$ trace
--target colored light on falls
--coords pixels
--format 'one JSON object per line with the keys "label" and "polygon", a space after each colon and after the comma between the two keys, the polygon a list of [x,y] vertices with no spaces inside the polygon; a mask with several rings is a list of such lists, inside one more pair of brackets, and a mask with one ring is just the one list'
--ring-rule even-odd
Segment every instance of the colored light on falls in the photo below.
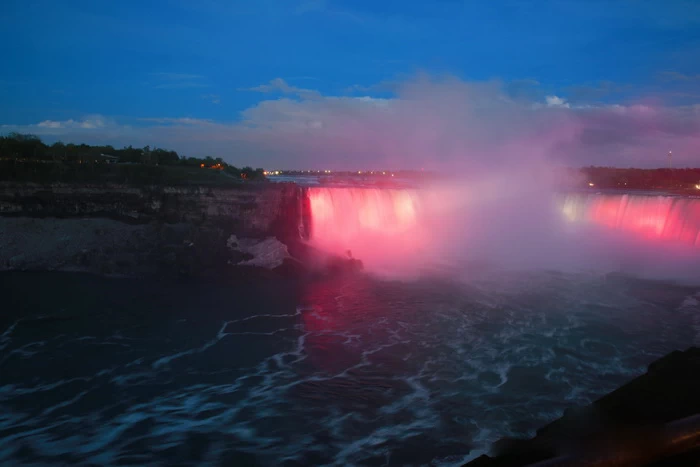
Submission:
{"label": "colored light on falls", "polygon": [[519,203],[519,198],[491,198],[488,192],[436,187],[425,189],[387,189],[360,187],[310,187],[307,191],[310,211],[308,222],[310,244],[322,250],[344,256],[348,251],[371,271],[399,276],[435,266],[475,260],[519,267],[536,267],[553,264],[563,267],[585,267],[641,260],[639,255],[657,258],[643,263],[654,269],[669,246],[682,257],[700,258],[700,199],[664,196],[589,194],[582,193],[559,196],[550,193]]}
{"label": "colored light on falls", "polygon": [[344,255],[348,250],[352,252],[353,256],[369,262],[377,260],[389,261],[393,264],[402,257],[414,253],[423,246],[426,237],[420,222],[423,208],[418,193],[413,190],[360,188],[320,188],[312,187],[308,191],[311,214],[311,242],[322,249]]}
{"label": "colored light on falls", "polygon": [[662,196],[627,195],[589,195],[573,194],[565,197],[562,209],[565,218],[572,222],[590,223],[626,232],[639,238],[675,242],[700,247],[700,199]]}

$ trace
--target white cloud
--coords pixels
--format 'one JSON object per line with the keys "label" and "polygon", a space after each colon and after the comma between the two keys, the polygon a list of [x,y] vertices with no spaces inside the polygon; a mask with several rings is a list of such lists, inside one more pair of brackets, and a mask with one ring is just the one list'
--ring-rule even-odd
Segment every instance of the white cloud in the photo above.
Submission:
{"label": "white cloud", "polygon": [[186,126],[208,125],[212,124],[212,120],[203,119],[199,119],[186,117],[174,118],[163,117],[159,118],[140,118],[139,120],[158,124],[173,125],[188,125]]}
{"label": "white cloud", "polygon": [[35,125],[34,126],[40,129],[54,130],[63,129],[97,129],[104,128],[108,123],[104,117],[98,115],[87,117],[82,120],[75,120],[71,119],[62,121],[49,120],[45,120]]}
{"label": "white cloud", "polygon": [[[41,122],[36,126],[43,128],[62,128],[64,124],[64,122],[47,120],[42,122]],[[68,120],[70,121],[65,122],[66,123],[72,124],[74,120]]]}
{"label": "white cloud", "polygon": [[281,78],[274,78],[269,83],[249,88],[243,90],[267,93],[295,94],[305,98],[313,98],[322,96],[318,91],[291,86],[286,81]]}
{"label": "white cloud", "polygon": [[354,98],[356,99],[363,102],[380,107],[386,107],[390,104],[391,100],[390,99],[380,98],[375,98],[368,96],[363,96],[362,97],[358,97]]}
{"label": "white cloud", "polygon": [[570,104],[566,102],[567,101],[563,98],[554,95],[550,95],[545,98],[547,106],[552,107],[560,107],[569,108]]}
{"label": "white cloud", "polygon": [[279,79],[257,88],[258,92],[280,92],[291,97],[267,98],[243,111],[235,121],[219,122],[188,117],[140,119],[137,126],[120,124],[101,116],[61,121],[47,120],[34,125],[17,126],[5,125],[0,130],[33,133],[43,137],[76,142],[98,142],[116,145],[156,145],[192,155],[217,154],[237,164],[296,168],[315,167],[359,169],[370,167],[455,167],[466,170],[531,164],[535,161],[550,163],[663,166],[668,149],[672,148],[679,164],[693,164],[700,135],[700,114],[694,106],[671,108],[647,104],[574,106],[556,95],[547,96],[545,103],[509,98],[505,87],[496,82],[466,82],[452,77],[437,79],[427,76],[420,76],[397,84],[394,98],[385,99],[368,96],[326,96],[316,91],[299,89]]}

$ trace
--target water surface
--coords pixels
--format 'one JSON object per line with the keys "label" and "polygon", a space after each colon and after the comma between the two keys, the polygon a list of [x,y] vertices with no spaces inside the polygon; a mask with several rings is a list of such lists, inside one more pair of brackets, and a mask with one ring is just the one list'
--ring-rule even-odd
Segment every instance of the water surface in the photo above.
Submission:
{"label": "water surface", "polygon": [[0,464],[96,464],[351,465],[458,465],[502,436],[527,436],[568,408],[589,402],[645,371],[646,365],[667,352],[700,343],[698,288],[606,275],[535,272],[486,275],[466,283],[447,278],[399,282],[379,280],[363,275],[323,279],[301,284],[283,280],[238,279],[221,285],[108,279],[69,273],[3,273],[0,288],[5,304],[0,320]]}

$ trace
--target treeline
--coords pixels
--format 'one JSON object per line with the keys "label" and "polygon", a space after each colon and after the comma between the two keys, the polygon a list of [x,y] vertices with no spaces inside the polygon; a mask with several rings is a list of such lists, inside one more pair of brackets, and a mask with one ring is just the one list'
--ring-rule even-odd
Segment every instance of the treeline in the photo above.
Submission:
{"label": "treeline", "polygon": [[[202,158],[181,156],[175,151],[146,146],[142,148],[126,147],[118,149],[110,145],[105,146],[56,142],[48,146],[38,136],[27,134],[11,133],[6,136],[0,136],[0,160],[3,172],[0,176],[5,179],[50,181],[53,176],[59,181],[100,181],[100,175],[104,173],[106,179],[141,179],[144,184],[151,180],[160,183],[167,183],[171,180],[181,183],[185,182],[187,177],[182,177],[185,171],[196,181],[214,179],[218,176],[206,172],[219,172],[227,178],[241,181],[248,180],[265,180],[264,172],[262,168],[255,169],[248,167],[239,168],[225,162],[220,158],[206,157]],[[113,176],[126,173],[125,177]],[[122,166],[141,166],[128,168]],[[111,167],[116,164],[122,167]]]}
{"label": "treeline", "polygon": [[700,184],[700,168],[684,168],[672,169],[666,168],[648,169],[602,167],[596,167],[590,166],[578,170],[583,176],[583,182],[587,184],[592,183],[594,187],[603,188],[653,190],[684,191],[688,190],[698,192],[696,185]]}

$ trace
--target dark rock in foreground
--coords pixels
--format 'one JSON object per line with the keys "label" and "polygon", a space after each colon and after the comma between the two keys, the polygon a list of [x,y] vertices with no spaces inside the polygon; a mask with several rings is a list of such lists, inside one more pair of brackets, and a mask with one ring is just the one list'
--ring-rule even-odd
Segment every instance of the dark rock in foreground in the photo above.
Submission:
{"label": "dark rock in foreground", "polygon": [[700,425],[696,417],[672,429],[687,432],[683,442],[690,443],[690,450],[683,446],[682,453],[664,454],[666,448],[662,446],[664,425],[700,414],[700,348],[693,347],[683,352],[676,351],[652,363],[646,373],[582,409],[568,411],[559,419],[537,431],[537,435],[529,440],[504,439],[493,445],[493,457],[482,456],[465,465],[472,467],[499,467],[522,466],[552,460],[546,465],[685,466],[700,466]]}

